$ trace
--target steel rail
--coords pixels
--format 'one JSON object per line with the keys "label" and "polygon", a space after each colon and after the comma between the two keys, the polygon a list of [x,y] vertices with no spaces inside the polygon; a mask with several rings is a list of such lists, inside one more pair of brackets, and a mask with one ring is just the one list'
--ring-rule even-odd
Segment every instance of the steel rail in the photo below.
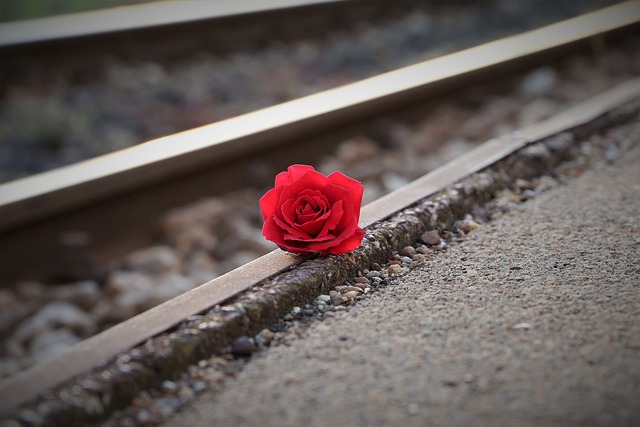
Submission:
{"label": "steel rail", "polygon": [[[238,294],[263,280],[295,265],[300,259],[277,250],[128,320],[114,327],[84,341],[63,354],[0,382],[0,414],[28,401],[43,391],[55,386],[112,358],[121,352],[131,348],[156,334],[167,330],[189,316],[201,312]],[[491,140],[462,156],[402,188],[365,206],[362,210],[360,225],[366,227],[384,219],[396,212],[447,187],[464,178],[489,166],[531,143],[590,122],[614,108],[640,98],[640,78],[636,78],[609,90],[558,115],[501,138]]]}
{"label": "steel rail", "polygon": [[28,44],[47,42],[78,37],[84,37],[125,31],[138,30],[154,27],[167,26],[247,14],[262,13],[270,11],[331,3],[342,2],[346,0],[246,0],[242,1],[228,0],[205,1],[189,0],[167,0],[153,3],[118,7],[109,9],[11,22],[0,24],[0,48]]}

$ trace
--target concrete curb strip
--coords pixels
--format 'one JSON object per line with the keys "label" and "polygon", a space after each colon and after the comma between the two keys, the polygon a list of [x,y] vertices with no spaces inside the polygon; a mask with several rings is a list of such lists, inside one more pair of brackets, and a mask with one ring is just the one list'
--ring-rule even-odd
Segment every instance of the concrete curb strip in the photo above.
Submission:
{"label": "concrete curb strip", "polygon": [[[276,251],[178,298],[170,301],[84,342],[64,356],[0,383],[0,390],[5,397],[0,408],[5,413],[31,401],[22,411],[57,425],[75,424],[98,419],[126,404],[140,391],[159,385],[165,379],[172,378],[191,364],[220,351],[238,336],[253,336],[291,311],[292,307],[306,304],[368,268],[373,263],[384,263],[391,253],[416,242],[425,231],[437,230],[441,233],[453,231],[465,214],[491,200],[499,190],[513,186],[516,178],[529,179],[550,172],[560,161],[577,157],[580,140],[594,130],[604,130],[638,114],[640,83],[634,80],[570,111],[562,118],[555,118],[523,131],[516,141],[504,145],[504,140],[492,141],[472,152],[462,160],[453,162],[416,181],[410,196],[394,193],[384,200],[370,204],[363,211],[363,223],[367,225],[365,242],[358,250],[344,255],[304,260]],[[231,286],[236,282],[242,282],[246,292],[224,296],[226,285]],[[182,322],[171,330],[160,328],[167,324]],[[404,210],[382,222],[403,205]],[[190,307],[190,317],[181,307]],[[535,138],[540,141],[524,149]],[[169,320],[157,321],[161,316],[168,316]],[[414,192],[422,187],[422,195]],[[210,310],[211,301],[218,301]]]}

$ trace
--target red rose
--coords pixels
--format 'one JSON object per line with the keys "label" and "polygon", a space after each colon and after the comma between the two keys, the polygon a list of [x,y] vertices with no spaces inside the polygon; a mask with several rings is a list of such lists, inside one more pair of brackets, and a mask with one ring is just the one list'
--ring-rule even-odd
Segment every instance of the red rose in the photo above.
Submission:
{"label": "red rose", "polygon": [[260,206],[264,221],[263,234],[267,239],[274,242],[282,249],[293,253],[306,254],[317,252],[339,254],[354,250],[360,246],[364,233],[358,225],[360,210],[364,188],[361,183],[339,172],[335,172],[327,177],[307,165],[291,165],[288,170],[277,175],[275,181],[275,187],[267,192],[260,200]]}

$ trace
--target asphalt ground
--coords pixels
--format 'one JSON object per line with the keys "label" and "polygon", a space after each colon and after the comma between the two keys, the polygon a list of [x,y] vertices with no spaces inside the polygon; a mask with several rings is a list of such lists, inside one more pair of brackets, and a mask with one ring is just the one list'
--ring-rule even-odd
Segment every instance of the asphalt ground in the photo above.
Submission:
{"label": "asphalt ground", "polygon": [[170,426],[234,425],[239,426],[440,426],[632,426],[640,420],[640,226],[640,143],[610,163],[599,163],[576,178],[555,184],[547,191],[480,227],[442,253],[436,254],[355,305],[328,318],[294,327],[283,343],[255,355],[235,378],[226,381],[224,391],[207,392],[164,424]]}

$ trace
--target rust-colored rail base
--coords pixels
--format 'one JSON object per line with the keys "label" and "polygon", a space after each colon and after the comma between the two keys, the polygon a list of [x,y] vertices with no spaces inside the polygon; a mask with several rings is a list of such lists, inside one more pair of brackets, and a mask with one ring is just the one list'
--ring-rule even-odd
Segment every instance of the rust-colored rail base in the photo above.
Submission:
{"label": "rust-colored rail base", "polygon": [[355,276],[374,262],[385,262],[393,252],[416,242],[424,231],[435,229],[450,231],[466,213],[485,204],[501,189],[512,187],[516,178],[528,179],[551,172],[562,161],[577,157],[580,153],[580,143],[595,131],[604,132],[628,121],[637,121],[640,110],[640,80],[636,79],[609,91],[560,115],[502,139],[490,141],[462,158],[450,163],[396,192],[363,208],[363,225],[367,226],[365,240],[359,249],[345,255],[311,259],[298,258],[276,251],[85,341],[61,356],[0,383],[1,409],[3,414],[33,420],[35,424],[76,425],[103,418],[112,411],[126,405],[139,391],[159,385],[164,379],[173,378],[188,366],[221,350],[239,335],[253,335],[275,322],[295,306],[310,303],[317,296]]}

